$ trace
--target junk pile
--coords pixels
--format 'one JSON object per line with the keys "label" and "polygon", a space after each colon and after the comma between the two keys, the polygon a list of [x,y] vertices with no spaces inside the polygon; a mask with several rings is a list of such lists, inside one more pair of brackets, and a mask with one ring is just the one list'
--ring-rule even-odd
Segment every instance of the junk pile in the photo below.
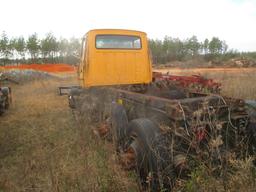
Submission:
{"label": "junk pile", "polygon": [[46,72],[41,71],[29,70],[25,70],[11,69],[13,70],[8,70],[1,72],[1,77],[4,81],[5,80],[11,81],[19,83],[31,81],[41,79],[56,78],[56,77]]}
{"label": "junk pile", "polygon": [[256,67],[256,61],[251,59],[243,58],[236,58],[238,59],[233,59],[229,60],[226,64],[225,62],[225,66],[236,67]]}

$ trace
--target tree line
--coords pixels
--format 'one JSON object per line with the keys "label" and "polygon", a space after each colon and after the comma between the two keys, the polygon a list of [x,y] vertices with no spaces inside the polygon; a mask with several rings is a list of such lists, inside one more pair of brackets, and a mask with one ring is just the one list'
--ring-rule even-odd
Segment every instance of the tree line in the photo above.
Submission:
{"label": "tree line", "polygon": [[80,39],[76,38],[67,39],[63,38],[58,39],[51,33],[46,34],[44,38],[40,39],[36,33],[32,34],[26,39],[22,36],[13,38],[9,38],[5,32],[2,32],[0,39],[0,65],[3,65],[17,63],[65,63],[74,64],[78,62],[78,56],[80,52],[80,46],[81,42]]}
{"label": "tree line", "polygon": [[162,64],[173,61],[185,61],[197,58],[201,58],[206,61],[210,61],[217,62],[226,61],[232,58],[240,57],[244,57],[256,60],[256,52],[238,52],[237,50],[229,49],[227,43],[223,40],[221,40],[217,37],[212,37],[212,39],[206,39],[200,43],[196,36],[193,36],[184,40],[180,40],[179,38],[174,38],[167,36],[163,40],[151,39],[149,41],[149,43],[152,55],[153,63],[157,64],[161,63]]}
{"label": "tree line", "polygon": [[[75,64],[79,62],[79,57],[81,46],[81,39],[75,38],[68,39],[62,38],[58,39],[51,33],[46,34],[41,40],[35,32],[26,39],[22,36],[13,38],[9,38],[5,32],[2,32],[0,39],[0,65],[24,63],[64,63]],[[207,61],[222,60],[220,61],[227,60],[231,58],[244,56],[256,59],[256,52],[243,53],[228,49],[228,46],[225,41],[221,40],[217,37],[213,37],[212,39],[206,39],[200,43],[196,36],[193,36],[184,40],[167,36],[163,40],[155,39],[149,39],[149,44],[152,55],[153,63],[156,64],[164,64],[173,61],[185,61],[196,58],[202,58]]]}
{"label": "tree line", "polygon": [[223,41],[216,37],[214,37],[210,40],[206,38],[203,42],[199,42],[196,36],[191,36],[193,37],[183,40],[178,39],[180,38],[174,38],[167,36],[162,40],[150,40],[150,47],[152,52],[153,62],[156,63],[164,63],[172,61],[182,61],[192,59],[196,57],[204,55],[206,59],[213,59],[217,57],[226,53],[228,49],[228,46],[225,41]]}

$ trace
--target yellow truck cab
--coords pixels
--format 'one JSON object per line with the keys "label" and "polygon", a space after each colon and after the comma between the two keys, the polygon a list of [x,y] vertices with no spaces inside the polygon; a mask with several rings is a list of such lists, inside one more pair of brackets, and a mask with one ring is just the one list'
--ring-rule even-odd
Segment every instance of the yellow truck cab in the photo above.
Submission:
{"label": "yellow truck cab", "polygon": [[131,30],[107,29],[97,29],[95,30],[90,30],[84,37],[82,43],[81,59],[78,71],[79,82],[82,87],[87,87],[111,85],[142,84],[152,82],[152,68],[148,45],[147,35],[143,32]]}

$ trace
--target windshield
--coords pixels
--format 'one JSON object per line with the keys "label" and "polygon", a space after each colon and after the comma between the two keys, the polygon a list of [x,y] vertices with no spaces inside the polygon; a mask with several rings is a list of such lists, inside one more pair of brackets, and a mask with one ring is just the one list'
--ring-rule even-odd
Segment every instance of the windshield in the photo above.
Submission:
{"label": "windshield", "polygon": [[141,41],[140,37],[136,36],[120,35],[97,35],[96,38],[96,48],[101,49],[141,49]]}

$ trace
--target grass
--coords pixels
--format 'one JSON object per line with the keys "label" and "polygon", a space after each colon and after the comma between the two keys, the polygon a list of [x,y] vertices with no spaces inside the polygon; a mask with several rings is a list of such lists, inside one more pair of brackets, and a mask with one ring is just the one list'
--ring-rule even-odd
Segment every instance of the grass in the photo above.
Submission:
{"label": "grass", "polygon": [[209,78],[215,79],[220,82],[222,83],[222,94],[227,96],[244,99],[250,99],[255,100],[256,98],[256,83],[255,85],[256,79],[255,72],[254,70],[250,71],[245,71],[243,72],[242,70],[237,73],[230,73],[226,72],[218,73],[206,73],[205,76]]}
{"label": "grass", "polygon": [[[174,191],[199,192],[227,192],[225,191],[234,192],[239,191],[243,192],[246,191],[251,192],[255,191],[256,185],[256,169],[253,163],[253,158],[247,158],[249,159],[242,160],[230,159],[229,166],[230,166],[227,171],[223,171],[223,175],[219,177],[215,177],[208,168],[204,166],[200,166],[191,173],[191,178],[186,181],[182,181],[183,183]],[[205,77],[210,78],[222,83],[222,89],[221,94],[226,96],[244,99],[256,100],[256,84],[253,82],[256,82],[255,69],[249,70],[238,69],[238,70],[233,72],[229,72],[224,70],[218,71],[206,71],[199,73]],[[189,71],[189,72],[184,75],[190,75],[195,73]]]}
{"label": "grass", "polygon": [[[208,168],[204,166],[200,166],[195,169],[191,174],[191,178],[183,183],[182,187],[182,191],[191,192],[229,192],[234,192],[238,191],[245,192],[254,192],[256,185],[256,169],[253,165],[252,160],[253,159],[249,158],[243,161],[239,160],[234,160],[230,162],[230,166],[225,175],[221,175],[220,177],[216,177],[210,173]],[[181,189],[176,189],[176,191],[181,191]]]}
{"label": "grass", "polygon": [[123,171],[116,162],[115,156],[113,153],[112,145],[94,136],[85,121],[81,125],[76,119],[68,106],[66,97],[61,97],[57,95],[57,86],[65,84],[70,84],[70,80],[63,81],[57,80],[43,80],[41,81],[36,81],[20,86],[13,86],[14,96],[14,101],[13,105],[8,113],[1,117],[0,132],[0,191],[67,191],[137,191],[136,183],[134,181],[135,177],[129,177],[127,172]]}
{"label": "grass", "polygon": [[[127,172],[122,170],[117,161],[112,144],[105,140],[100,139],[92,133],[90,124],[76,116],[72,112],[69,108],[67,102],[67,98],[58,96],[56,88],[60,85],[65,85],[75,83],[73,79],[54,79],[35,81],[21,85],[13,85],[14,101],[12,107],[3,117],[0,117],[0,191],[14,192],[19,191],[51,191],[55,192],[64,191],[100,191],[104,192],[119,191],[138,191],[135,177],[133,172]],[[245,161],[233,161],[233,171],[228,174],[225,186],[222,181],[211,176],[203,166],[193,172],[191,179],[183,183],[182,187],[175,191],[217,191],[253,191],[255,188],[255,171],[252,167],[251,160],[249,159]],[[223,94],[229,96],[248,99],[255,99],[256,95],[255,72],[250,72],[231,73],[223,72],[206,72],[202,74],[223,83],[222,90]]]}

